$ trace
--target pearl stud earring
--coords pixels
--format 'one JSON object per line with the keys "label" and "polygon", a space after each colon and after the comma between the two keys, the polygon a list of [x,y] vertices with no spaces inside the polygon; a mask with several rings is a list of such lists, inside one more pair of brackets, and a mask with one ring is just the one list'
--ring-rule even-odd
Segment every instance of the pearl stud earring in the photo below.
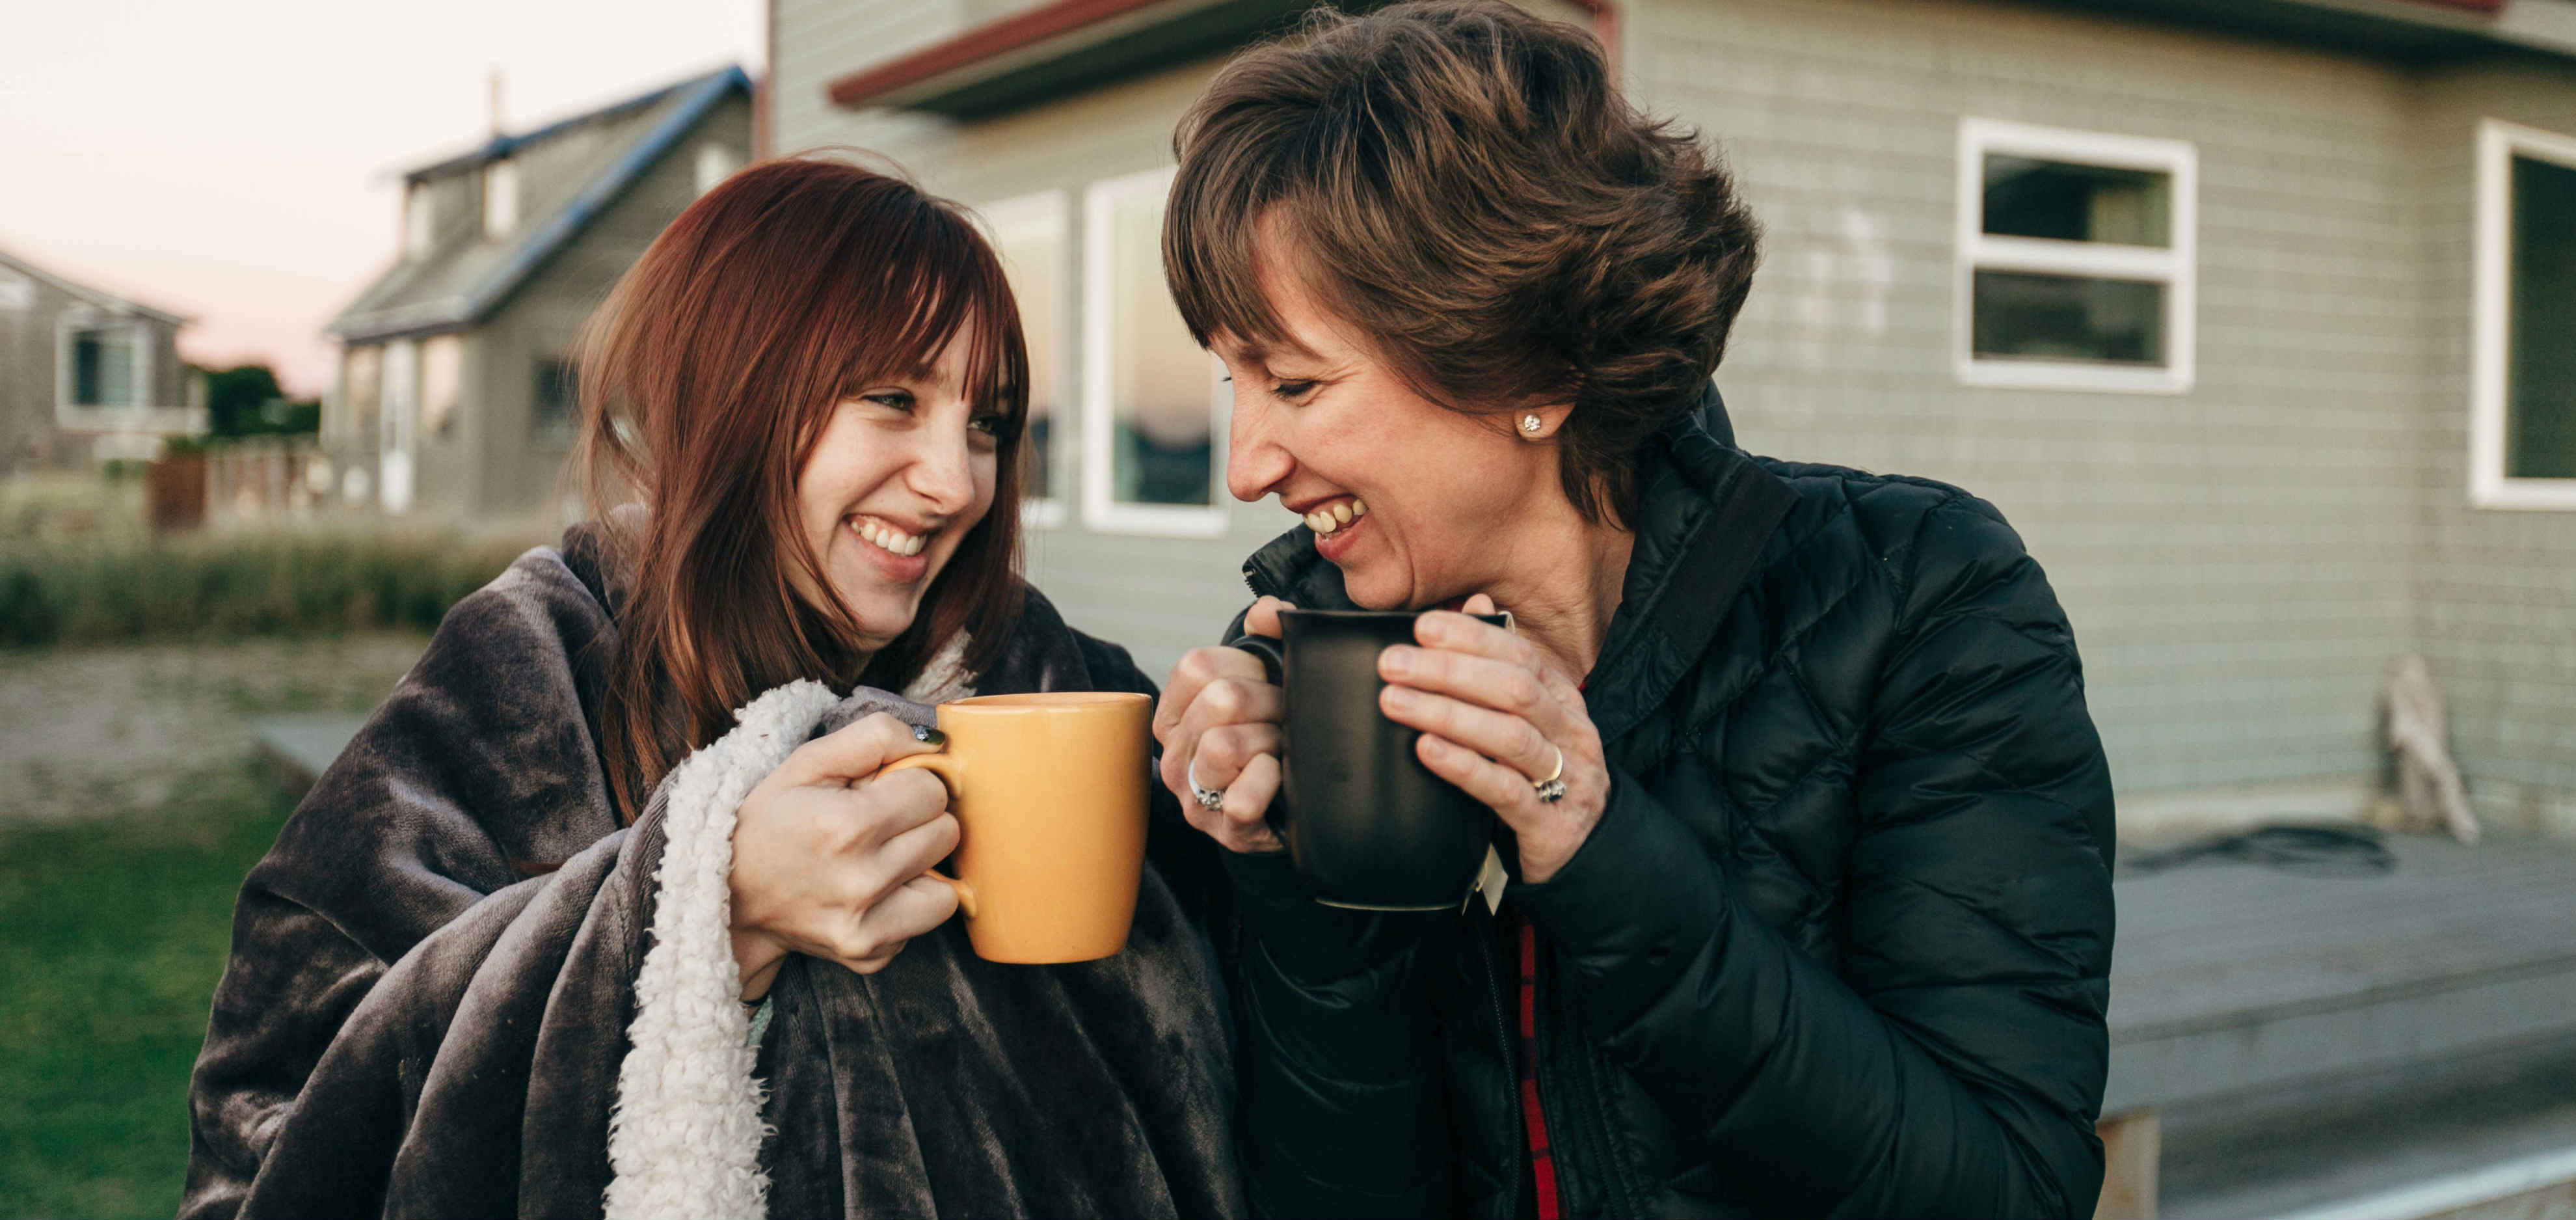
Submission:
{"label": "pearl stud earring", "polygon": [[1520,422],[1521,431],[1534,437],[1544,426],[1542,418],[1537,413],[1528,413],[1523,416]]}

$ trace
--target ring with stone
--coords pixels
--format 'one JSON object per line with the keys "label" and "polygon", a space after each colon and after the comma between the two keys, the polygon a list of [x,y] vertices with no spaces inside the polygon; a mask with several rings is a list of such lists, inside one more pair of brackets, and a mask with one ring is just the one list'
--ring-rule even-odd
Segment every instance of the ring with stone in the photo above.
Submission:
{"label": "ring with stone", "polygon": [[1212,812],[1221,812],[1225,793],[1221,790],[1212,790],[1200,784],[1195,775],[1195,756],[1187,769],[1185,777],[1194,800],[1205,810]]}
{"label": "ring with stone", "polygon": [[1533,781],[1536,799],[1543,803],[1552,804],[1561,799],[1567,793],[1567,787],[1562,778],[1563,770],[1563,755],[1561,747],[1556,747],[1551,744],[1556,751],[1555,768],[1547,778]]}

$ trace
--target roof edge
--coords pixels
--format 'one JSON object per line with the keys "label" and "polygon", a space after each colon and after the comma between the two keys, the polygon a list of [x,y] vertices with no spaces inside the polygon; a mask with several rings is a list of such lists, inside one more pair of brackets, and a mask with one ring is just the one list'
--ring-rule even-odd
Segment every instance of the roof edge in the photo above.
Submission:
{"label": "roof edge", "polygon": [[324,333],[345,343],[375,342],[461,329],[479,323],[550,258],[591,223],[611,203],[726,98],[738,90],[748,96],[752,82],[742,67],[735,65],[678,87],[689,90],[684,100],[555,211],[516,240],[514,249],[463,295],[447,298],[455,304],[440,310],[377,311],[371,316],[396,315],[382,322],[351,318],[345,311],[324,327]]}
{"label": "roof edge", "polygon": [[185,326],[195,321],[194,317],[161,308],[127,297],[75,281],[37,265],[4,249],[0,249],[0,263],[45,282],[96,307],[144,315],[173,326]]}

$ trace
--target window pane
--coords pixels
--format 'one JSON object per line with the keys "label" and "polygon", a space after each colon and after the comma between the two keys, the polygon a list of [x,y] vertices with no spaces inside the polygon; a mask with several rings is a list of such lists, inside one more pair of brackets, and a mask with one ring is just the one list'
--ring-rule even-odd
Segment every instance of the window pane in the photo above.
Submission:
{"label": "window pane", "polygon": [[1012,292],[1020,310],[1031,376],[1027,429],[1021,448],[1025,472],[1024,499],[1039,500],[1062,494],[1056,474],[1054,424],[1064,418],[1065,388],[1062,377],[1066,246],[1064,225],[1060,215],[1051,223],[1030,223],[1003,230],[997,242]]}
{"label": "window pane", "polygon": [[130,331],[118,328],[74,332],[72,343],[73,403],[82,407],[121,407],[135,405],[133,378],[134,338]]}
{"label": "window pane", "polygon": [[2518,156],[2512,162],[2512,235],[2507,387],[2507,475],[2521,478],[2576,478],[2576,169]]}
{"label": "window pane", "polygon": [[496,240],[508,237],[517,228],[519,207],[519,179],[515,163],[507,160],[489,162],[484,169],[484,233],[487,238]]}
{"label": "window pane", "polygon": [[2167,173],[2049,161],[1989,153],[1985,159],[1983,177],[1983,229],[1988,234],[2167,248],[2171,243],[2171,178]]}
{"label": "window pane", "polygon": [[372,446],[377,442],[381,379],[381,348],[374,345],[350,348],[346,354],[344,377],[346,409],[345,439],[362,446]]}
{"label": "window pane", "polygon": [[424,426],[434,435],[445,436],[451,432],[455,411],[461,398],[462,356],[461,340],[456,335],[442,335],[425,340],[421,346],[422,390],[422,410]]}
{"label": "window pane", "polygon": [[1197,506],[1212,505],[1212,380],[1208,355],[1193,342],[1171,299],[1163,276],[1159,243],[1163,196],[1158,192],[1123,194],[1112,205],[1109,298],[1111,305],[1110,401],[1113,423],[1111,495],[1118,502]]}
{"label": "window pane", "polygon": [[571,361],[555,359],[540,359],[535,362],[533,430],[539,437],[551,439],[568,438],[571,434],[578,401],[577,366]]}
{"label": "window pane", "polygon": [[2159,283],[2031,273],[1980,270],[1974,276],[1973,351],[1977,357],[2160,366],[2165,360],[2164,309],[2165,285]]}

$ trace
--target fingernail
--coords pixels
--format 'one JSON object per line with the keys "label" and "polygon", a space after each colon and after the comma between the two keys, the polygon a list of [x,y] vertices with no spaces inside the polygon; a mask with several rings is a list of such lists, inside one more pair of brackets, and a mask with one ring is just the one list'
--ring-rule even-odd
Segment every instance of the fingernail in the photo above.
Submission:
{"label": "fingernail", "polygon": [[1414,659],[1410,648],[1401,645],[1388,647],[1382,655],[1382,667],[1388,673],[1396,675],[1406,675],[1412,673],[1414,666]]}
{"label": "fingernail", "polygon": [[947,735],[935,728],[927,726],[915,726],[912,731],[916,741],[936,747],[944,746],[947,741]]}
{"label": "fingernail", "polygon": [[1418,702],[1418,695],[1411,689],[1399,686],[1390,686],[1385,688],[1383,696],[1391,710],[1400,711],[1411,711]]}

